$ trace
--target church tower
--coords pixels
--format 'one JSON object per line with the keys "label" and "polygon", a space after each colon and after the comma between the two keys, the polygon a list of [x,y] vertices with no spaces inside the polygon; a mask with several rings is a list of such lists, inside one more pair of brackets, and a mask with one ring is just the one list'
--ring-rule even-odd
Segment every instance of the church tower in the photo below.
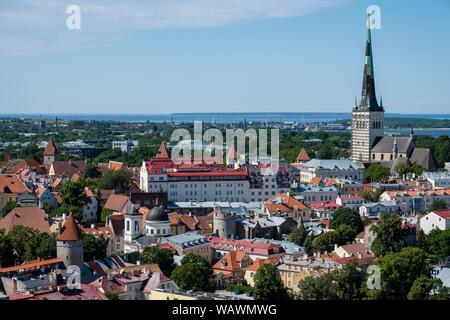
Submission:
{"label": "church tower", "polygon": [[379,105],[376,96],[373,60],[371,34],[370,21],[370,16],[368,16],[369,24],[366,44],[362,91],[361,100],[358,104],[355,100],[355,106],[352,111],[352,160],[357,161],[367,162],[371,161],[371,148],[378,137],[384,137],[384,109],[381,100]]}

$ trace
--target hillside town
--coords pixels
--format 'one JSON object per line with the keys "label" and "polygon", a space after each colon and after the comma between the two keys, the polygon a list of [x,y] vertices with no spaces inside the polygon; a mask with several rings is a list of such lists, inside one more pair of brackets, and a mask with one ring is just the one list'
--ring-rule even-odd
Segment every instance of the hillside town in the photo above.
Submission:
{"label": "hillside town", "polygon": [[[289,300],[359,300],[368,299],[391,300],[450,300],[450,158],[435,157],[440,148],[424,148],[416,145],[418,137],[412,128],[407,135],[385,135],[385,107],[375,91],[371,31],[369,27],[367,34],[361,97],[352,110],[351,135],[348,148],[337,146],[332,150],[340,156],[330,156],[319,150],[309,152],[304,146],[291,146],[289,152],[297,154],[296,159],[264,157],[250,158],[233,144],[224,151],[225,162],[215,163],[203,158],[191,163],[177,163],[173,158],[174,144],[169,141],[159,141],[156,152],[146,158],[135,151],[142,149],[142,142],[134,139],[114,139],[108,148],[98,142],[104,138],[99,131],[91,145],[75,140],[70,142],[61,140],[61,125],[68,126],[69,121],[54,124],[56,128],[38,148],[37,157],[21,157],[19,152],[13,156],[4,146],[0,166],[0,300]],[[143,132],[143,136],[162,136],[157,128]],[[117,158],[128,154],[139,155],[127,163]],[[276,161],[279,170],[268,174],[266,167]],[[311,143],[317,147],[328,142],[319,139]],[[47,125],[39,120],[39,130]],[[168,127],[173,130],[177,125],[171,122]]]}

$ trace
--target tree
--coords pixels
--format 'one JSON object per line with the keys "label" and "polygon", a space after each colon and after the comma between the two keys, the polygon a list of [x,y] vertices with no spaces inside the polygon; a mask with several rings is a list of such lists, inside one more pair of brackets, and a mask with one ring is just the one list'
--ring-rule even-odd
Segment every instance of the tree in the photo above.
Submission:
{"label": "tree", "polygon": [[210,290],[211,286],[211,281],[212,271],[207,261],[203,257],[193,254],[189,254],[182,259],[181,266],[175,268],[172,273],[171,277],[179,287],[183,290],[205,291]]}
{"label": "tree", "polygon": [[9,239],[5,233],[3,229],[0,229],[0,267],[5,267],[13,265],[14,261],[14,257],[13,248],[11,244]]}
{"label": "tree", "polygon": [[83,237],[84,260],[88,262],[94,259],[101,259],[106,257],[107,253],[108,239],[103,236],[96,237],[90,234],[84,234]]}
{"label": "tree", "polygon": [[425,168],[417,163],[412,166],[410,171],[412,172],[410,173],[414,173],[417,176],[423,175],[422,174],[425,170]]}
{"label": "tree", "polygon": [[440,279],[429,276],[422,275],[415,280],[407,296],[408,300],[449,300],[449,292],[448,288],[444,287]]}
{"label": "tree", "polygon": [[161,248],[157,246],[153,246],[151,247],[146,247],[140,255],[139,259],[141,263],[146,264],[150,264],[154,263],[158,265],[161,270],[166,276],[170,276],[172,272],[175,268],[174,257],[173,253],[169,250]]}
{"label": "tree", "polygon": [[450,255],[450,229],[443,231],[438,229],[434,229],[428,234],[428,238],[425,247],[427,252],[431,255],[434,260],[439,261]]}
{"label": "tree", "polygon": [[306,238],[304,242],[304,251],[309,255],[311,255],[313,252],[313,245],[312,245],[315,238],[314,234],[311,232]]}
{"label": "tree", "polygon": [[333,249],[334,244],[338,241],[337,237],[337,233],[333,231],[329,232],[325,232],[321,234],[314,238],[312,242],[312,246],[313,252],[319,252],[332,251]]}
{"label": "tree", "polygon": [[3,212],[4,210],[4,216],[5,216],[10,212],[16,207],[17,207],[17,202],[7,202],[4,207]]}
{"label": "tree", "polygon": [[15,257],[22,263],[25,259],[26,245],[32,238],[38,234],[38,231],[34,229],[21,225],[15,225],[12,229],[7,236],[13,249],[15,253]]}
{"label": "tree", "polygon": [[330,224],[330,228],[337,229],[341,225],[346,225],[351,227],[354,231],[356,235],[364,229],[363,223],[358,212],[352,209],[348,208],[337,208],[333,213],[331,217]]}
{"label": "tree", "polygon": [[372,244],[372,250],[376,256],[380,256],[385,255],[391,252],[397,252],[406,245],[405,244],[403,238],[403,232],[401,228],[401,218],[395,215],[390,215],[382,214],[380,219],[377,224],[372,225],[371,229],[374,233],[375,237]]}
{"label": "tree", "polygon": [[113,170],[108,170],[99,180],[99,189],[114,189],[115,193],[126,193],[129,189],[132,182],[131,172],[121,170],[117,171]]}
{"label": "tree", "polygon": [[44,232],[35,235],[27,242],[25,246],[25,250],[23,258],[26,261],[35,260],[39,258],[44,259],[48,259],[56,257],[56,241],[54,237]]}
{"label": "tree", "polygon": [[429,276],[430,264],[426,253],[421,249],[412,247],[402,248],[401,252],[393,252],[388,254],[382,258],[380,263],[381,279],[382,279],[381,284],[380,297],[383,299],[395,300],[400,299],[406,299],[416,279],[422,276]]}
{"label": "tree", "polygon": [[119,300],[119,297],[117,293],[109,291],[108,291],[104,293],[106,294],[105,295],[108,299],[109,300]]}
{"label": "tree", "polygon": [[378,202],[380,199],[380,195],[384,192],[383,189],[375,189],[377,190],[369,191],[364,191],[362,194],[363,198],[368,202]]}
{"label": "tree", "polygon": [[307,233],[304,227],[303,223],[301,223],[300,226],[295,229],[294,230],[291,235],[291,241],[297,245],[299,246],[303,246],[307,236]]}
{"label": "tree", "polygon": [[338,289],[335,281],[335,277],[333,273],[327,273],[323,275],[318,277],[308,276],[301,280],[298,285],[299,291],[297,298],[301,300],[335,300],[339,298],[337,292]]}
{"label": "tree", "polygon": [[410,172],[411,172],[411,167],[406,163],[401,163],[397,165],[395,169],[397,173],[401,176],[406,174]]}
{"label": "tree", "polygon": [[447,209],[447,205],[445,201],[442,199],[436,199],[430,204],[429,209],[430,211],[434,211],[443,210]]}
{"label": "tree", "polygon": [[336,234],[336,242],[339,246],[351,243],[355,240],[356,235],[357,235],[355,231],[351,226],[342,224],[338,227],[335,232]]}
{"label": "tree", "polygon": [[62,186],[60,191],[60,195],[62,199],[63,206],[67,207],[71,206],[79,208],[83,207],[87,202],[87,197],[84,191],[85,186],[81,182],[76,182],[66,181]]}
{"label": "tree", "polygon": [[365,177],[368,182],[376,181],[379,182],[384,182],[388,180],[390,173],[388,168],[379,163],[372,163],[368,168],[365,173]]}
{"label": "tree", "polygon": [[337,295],[340,299],[347,300],[360,300],[364,298],[364,294],[363,287],[366,277],[364,272],[360,269],[355,261],[351,261],[344,265],[343,269],[339,271],[336,277],[336,287]]}
{"label": "tree", "polygon": [[284,300],[288,299],[288,293],[282,282],[279,278],[276,267],[272,264],[264,264],[256,273],[254,277],[254,292],[253,296],[255,300]]}
{"label": "tree", "polygon": [[104,207],[103,207],[101,211],[101,222],[106,222],[107,218],[111,216],[113,212],[111,209]]}
{"label": "tree", "polygon": [[86,168],[84,175],[84,178],[89,179],[95,179],[101,176],[101,173],[97,167],[97,166],[93,164],[89,164]]}

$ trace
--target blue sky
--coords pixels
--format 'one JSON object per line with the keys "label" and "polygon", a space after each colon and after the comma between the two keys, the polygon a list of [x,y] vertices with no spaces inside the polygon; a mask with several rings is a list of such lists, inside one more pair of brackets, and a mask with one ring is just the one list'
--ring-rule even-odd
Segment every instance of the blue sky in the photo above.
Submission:
{"label": "blue sky", "polygon": [[[377,95],[382,94],[386,112],[413,113],[450,113],[450,0],[397,0],[375,1],[353,0],[128,0],[11,0],[0,3],[0,113],[63,113],[154,114],[184,112],[347,112],[351,110],[356,95],[360,96],[366,28],[365,23],[366,7],[375,4],[381,8],[381,29],[373,31],[374,60]],[[81,9],[81,30],[66,29],[67,4],[79,4]]]}

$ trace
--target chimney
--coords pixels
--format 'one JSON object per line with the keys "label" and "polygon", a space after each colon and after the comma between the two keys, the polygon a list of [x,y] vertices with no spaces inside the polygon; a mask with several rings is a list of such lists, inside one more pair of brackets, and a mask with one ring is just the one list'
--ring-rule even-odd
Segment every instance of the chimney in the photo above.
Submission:
{"label": "chimney", "polygon": [[66,213],[63,213],[62,217],[63,221],[65,221],[67,217]]}
{"label": "chimney", "polygon": [[357,252],[357,258],[358,260],[362,259],[362,255],[361,252]]}
{"label": "chimney", "polygon": [[335,251],[338,247],[337,243],[335,243],[334,245],[334,249]]}
{"label": "chimney", "polygon": [[91,228],[94,229],[95,227],[95,225],[93,224],[91,224]]}

